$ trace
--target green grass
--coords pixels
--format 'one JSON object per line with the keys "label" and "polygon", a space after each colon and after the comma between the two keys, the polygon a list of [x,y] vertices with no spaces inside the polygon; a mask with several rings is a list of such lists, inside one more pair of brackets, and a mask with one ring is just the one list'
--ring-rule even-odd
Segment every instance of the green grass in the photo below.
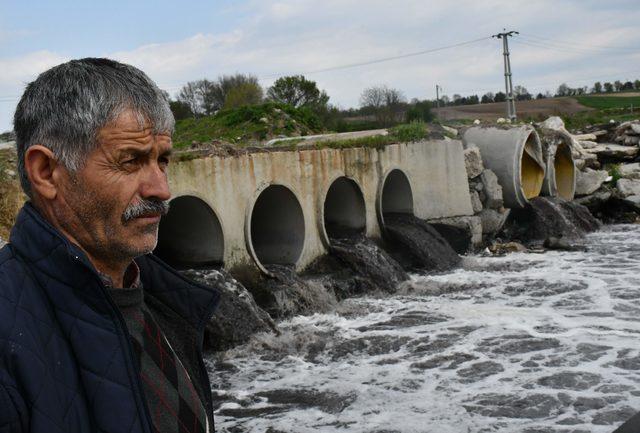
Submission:
{"label": "green grass", "polygon": [[636,111],[635,108],[633,114],[629,113],[628,110],[612,109],[604,111],[591,111],[578,113],[571,115],[567,115],[561,116],[568,130],[583,128],[588,125],[594,125],[607,123],[611,120],[622,122],[640,118],[640,110]]}
{"label": "green grass", "polygon": [[235,109],[222,110],[212,116],[186,119],[176,122],[176,128],[173,138],[174,148],[179,149],[190,146],[192,142],[205,143],[215,140],[220,140],[242,146],[252,144],[282,135],[286,136],[297,135],[307,135],[320,131],[322,128],[316,115],[308,109],[297,109],[286,104],[270,103],[265,103],[259,105],[242,107]]}
{"label": "green grass", "polygon": [[579,96],[575,98],[582,105],[600,110],[627,108],[633,105],[636,109],[640,108],[640,97],[638,96],[621,97],[611,96]]}
{"label": "green grass", "polygon": [[424,139],[428,136],[428,130],[425,123],[421,122],[410,122],[412,123],[399,125],[388,130],[390,132],[385,136],[381,135],[340,140],[321,141],[316,142],[314,146],[319,149],[326,148],[340,149],[347,148],[355,148],[360,147],[381,149],[388,145],[396,143],[418,141]]}

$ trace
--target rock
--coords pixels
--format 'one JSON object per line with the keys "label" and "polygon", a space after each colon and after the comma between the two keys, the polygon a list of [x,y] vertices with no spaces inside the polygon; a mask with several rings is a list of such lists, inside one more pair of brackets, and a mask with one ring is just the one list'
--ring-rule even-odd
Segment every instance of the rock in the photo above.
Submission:
{"label": "rock", "polygon": [[640,212],[640,195],[631,195],[624,198],[623,201],[626,204],[637,211]]}
{"label": "rock", "polygon": [[586,162],[584,159],[580,158],[574,160],[575,168],[580,171],[584,170],[585,166],[586,166]]}
{"label": "rock", "polygon": [[505,209],[501,212],[493,209],[485,209],[477,215],[481,218],[482,226],[482,230],[484,235],[493,235],[497,233],[501,230],[505,223],[509,214],[509,210]]}
{"label": "rock", "polygon": [[574,202],[579,204],[585,206],[591,210],[601,207],[603,205],[611,198],[612,194],[610,191],[601,191],[590,195],[584,196],[574,200]]}
{"label": "rock", "polygon": [[627,146],[634,146],[639,144],[640,142],[640,136],[626,136],[623,142],[624,145]]}
{"label": "rock", "polygon": [[480,216],[461,216],[459,217],[449,217],[429,220],[429,223],[438,230],[441,235],[447,239],[453,248],[460,253],[460,248],[456,246],[457,242],[453,240],[440,230],[438,226],[449,226],[463,230],[469,238],[473,247],[478,247],[482,245],[482,224]]}
{"label": "rock", "polygon": [[584,166],[585,168],[589,168],[597,170],[601,168],[601,165],[598,159],[597,155],[593,154],[585,153],[581,155],[581,157],[584,161]]}
{"label": "rock", "polygon": [[494,172],[488,169],[482,170],[481,181],[484,186],[485,200],[484,204],[486,208],[495,209],[502,208],[504,203],[503,200],[502,188],[499,183],[497,177]]}
{"label": "rock", "polygon": [[591,149],[595,148],[599,145],[598,143],[594,141],[580,140],[579,142],[581,146],[585,149]]}
{"label": "rock", "polygon": [[640,179],[640,163],[632,163],[628,164],[622,164],[618,167],[618,171],[621,177],[629,179]]}
{"label": "rock", "polygon": [[618,180],[616,184],[616,188],[622,197],[626,197],[634,195],[640,195],[640,180],[632,179],[623,179]]}
{"label": "rock", "polygon": [[443,236],[429,223],[409,214],[388,213],[384,214],[387,242],[401,254],[394,257],[407,269],[417,269],[433,271],[444,271],[455,267],[460,261],[460,257]]}
{"label": "rock", "polygon": [[463,153],[464,154],[465,168],[469,179],[473,179],[479,175],[483,172],[484,168],[480,151],[477,147],[470,147],[465,149]]}
{"label": "rock", "polygon": [[219,305],[206,328],[205,344],[207,348],[216,351],[223,351],[248,341],[251,336],[260,332],[273,332],[278,333],[277,327],[269,315],[256,304],[253,297],[245,287],[224,271],[210,270],[206,271],[194,270],[189,270],[182,272],[185,276],[203,284],[214,287],[220,291],[221,296]]}
{"label": "rock", "polygon": [[458,130],[454,128],[445,125],[441,125],[442,129],[448,133],[455,137],[458,135]]}
{"label": "rock", "polygon": [[475,119],[473,122],[474,125],[478,125],[482,123],[481,122],[479,119]]}
{"label": "rock", "polygon": [[575,196],[581,196],[588,195],[593,193],[599,189],[609,176],[608,172],[603,170],[593,170],[588,168],[582,172],[577,172],[576,187]]}
{"label": "rock", "polygon": [[7,243],[0,237],[0,248],[4,247]]}
{"label": "rock", "polygon": [[517,242],[509,242],[505,243],[495,243],[488,247],[490,252],[497,255],[501,255],[509,253],[520,252],[526,252],[529,250],[525,246]]}
{"label": "rock", "polygon": [[633,147],[614,144],[600,144],[594,148],[588,149],[584,149],[585,152],[590,153],[597,155],[599,159],[604,159],[627,160],[635,158],[640,150],[638,147]]}
{"label": "rock", "polygon": [[540,127],[552,130],[565,130],[565,125],[562,119],[558,116],[551,116],[548,118],[540,124]]}
{"label": "rock", "polygon": [[581,142],[586,141],[596,141],[597,139],[596,135],[591,133],[586,133],[588,134],[578,134],[573,136],[575,140],[577,140]]}
{"label": "rock", "polygon": [[482,211],[483,210],[483,206],[478,193],[478,192],[474,190],[470,192],[471,200],[471,202],[474,214],[476,214]]}
{"label": "rock", "polygon": [[640,123],[633,123],[630,125],[630,129],[636,134],[640,135]]}
{"label": "rock", "polygon": [[594,218],[586,207],[574,202],[569,202],[557,197],[537,197],[530,200],[528,205],[522,209],[513,209],[507,225],[502,232],[510,239],[516,239],[526,244],[540,242],[552,237],[574,240],[580,238],[586,233],[597,230],[600,226],[600,222]]}
{"label": "rock", "polygon": [[508,120],[504,118],[501,117],[497,119],[496,122],[497,123],[499,124],[508,123]]}

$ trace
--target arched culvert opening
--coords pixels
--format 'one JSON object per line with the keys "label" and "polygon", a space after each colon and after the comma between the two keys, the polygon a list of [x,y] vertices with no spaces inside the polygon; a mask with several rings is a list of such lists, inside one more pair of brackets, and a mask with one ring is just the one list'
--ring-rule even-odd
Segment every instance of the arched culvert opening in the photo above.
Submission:
{"label": "arched culvert opening", "polygon": [[251,247],[255,255],[255,259],[263,266],[274,264],[283,265],[295,265],[300,257],[304,246],[305,228],[303,211],[294,193],[286,187],[279,185],[271,185],[260,193],[253,207],[250,218]]}
{"label": "arched culvert opening", "polygon": [[324,219],[324,229],[329,239],[335,239],[353,237],[366,231],[366,214],[364,197],[359,187],[356,182],[346,177],[340,177],[331,184],[326,196],[323,209]]}
{"label": "arched culvert opening", "polygon": [[381,199],[380,209],[383,217],[389,214],[413,214],[414,210],[413,201],[413,196],[410,183],[406,175],[399,169],[394,169],[389,172],[384,181],[381,194]]}
{"label": "arched culvert opening", "polygon": [[205,201],[193,196],[181,196],[172,200],[169,213],[161,219],[158,237],[158,244],[154,252],[159,257],[174,267],[182,269],[196,267],[222,267],[224,254],[224,238],[221,224],[215,213]]}

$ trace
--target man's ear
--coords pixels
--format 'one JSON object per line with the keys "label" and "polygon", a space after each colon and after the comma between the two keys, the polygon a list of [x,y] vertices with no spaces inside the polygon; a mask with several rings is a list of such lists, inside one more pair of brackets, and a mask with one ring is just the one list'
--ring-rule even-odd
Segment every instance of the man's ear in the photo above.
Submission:
{"label": "man's ear", "polygon": [[32,191],[37,192],[43,199],[53,200],[58,192],[60,175],[56,172],[61,168],[54,156],[52,151],[44,146],[36,144],[29,147],[25,154],[25,170],[30,181]]}

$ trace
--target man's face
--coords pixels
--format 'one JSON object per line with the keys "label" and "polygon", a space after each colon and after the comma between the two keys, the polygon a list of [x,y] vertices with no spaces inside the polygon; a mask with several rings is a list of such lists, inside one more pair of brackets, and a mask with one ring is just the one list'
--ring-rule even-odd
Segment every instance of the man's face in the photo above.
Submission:
{"label": "man's face", "polygon": [[140,126],[136,117],[131,111],[125,111],[113,122],[99,131],[98,138],[99,146],[88,157],[83,168],[68,178],[61,186],[59,203],[57,209],[60,214],[58,219],[65,230],[91,255],[102,260],[117,261],[129,260],[153,250],[156,245],[161,211],[159,205],[154,209],[136,213],[143,215],[128,219],[124,213],[147,200],[158,202],[169,200],[170,196],[166,173],[172,138],[167,134],[153,134],[151,125]]}

